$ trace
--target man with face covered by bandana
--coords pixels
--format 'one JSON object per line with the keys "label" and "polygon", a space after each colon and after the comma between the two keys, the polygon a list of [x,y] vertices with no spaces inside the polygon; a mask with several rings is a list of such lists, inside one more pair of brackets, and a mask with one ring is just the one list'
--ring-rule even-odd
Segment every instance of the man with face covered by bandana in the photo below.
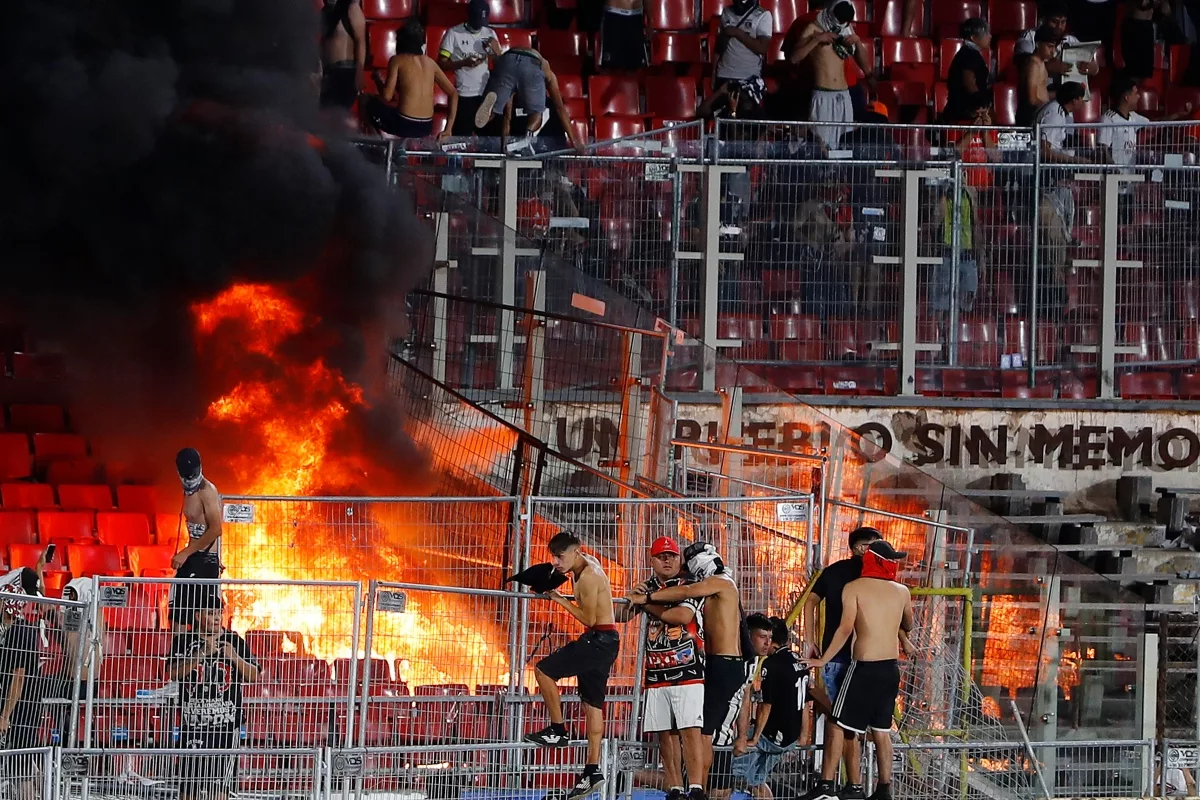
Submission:
{"label": "man with face covered by bandana", "polygon": [[487,25],[489,10],[488,0],[470,0],[467,6],[468,21],[454,26],[446,31],[442,38],[437,56],[437,63],[443,70],[454,71],[454,78],[459,97],[459,105],[452,134],[456,136],[471,136],[474,132],[474,119],[482,100],[489,78],[489,57],[499,57],[502,53],[495,31]]}
{"label": "man with face covered by bandana", "polygon": [[[184,494],[182,516],[188,533],[188,544],[172,558],[172,567],[176,569],[176,578],[219,578],[223,569],[220,558],[222,521],[220,497],[215,486],[203,476],[199,452],[192,448],[184,448],[177,454],[176,463]],[[176,585],[171,600],[169,614],[173,630],[180,631],[191,623],[197,603],[196,596],[204,587],[196,585]]]}
{"label": "man with face covered by bandana", "polygon": [[742,614],[739,592],[731,571],[726,568],[715,547],[707,542],[695,542],[684,551],[687,568],[695,582],[645,593],[640,586],[628,598],[633,605],[649,604],[671,605],[691,599],[705,598],[704,631],[706,658],[702,735],[706,744],[704,790],[689,792],[690,800],[702,800],[712,771],[713,745],[724,747],[733,744],[735,737],[735,724],[741,709],[742,694],[749,677],[748,664],[742,644]]}
{"label": "man with face covered by bandana", "polygon": [[851,663],[844,676],[842,688],[834,702],[832,716],[837,725],[833,730],[822,767],[822,780],[801,800],[832,800],[838,796],[834,783],[846,736],[851,739],[869,733],[875,745],[878,764],[878,784],[870,800],[891,800],[892,746],[890,733],[900,685],[899,654],[901,631],[908,633],[914,625],[909,588],[896,580],[900,562],[906,556],[881,539],[872,542],[862,555],[861,577],[847,584],[843,592],[841,621],[821,658],[808,663],[811,668],[824,668],[853,636]]}
{"label": "man with face covered by bandana", "polygon": [[[41,723],[40,699],[37,691],[40,678],[38,630],[23,619],[28,596],[39,595],[39,575],[31,568],[17,568],[0,578],[0,749],[23,749],[37,747]],[[13,775],[14,800],[31,800],[36,797],[39,780],[35,780],[37,763],[35,755],[8,759],[8,773]]]}

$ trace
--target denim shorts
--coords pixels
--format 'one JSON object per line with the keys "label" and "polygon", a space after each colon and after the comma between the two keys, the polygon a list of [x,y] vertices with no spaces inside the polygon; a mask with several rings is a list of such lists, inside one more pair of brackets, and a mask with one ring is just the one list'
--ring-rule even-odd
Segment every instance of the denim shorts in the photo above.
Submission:
{"label": "denim shorts", "polygon": [[733,760],[732,769],[734,776],[743,779],[748,787],[754,787],[766,784],[768,777],[778,765],[784,755],[796,748],[797,743],[793,743],[785,747],[780,747],[769,741],[760,738],[755,748]]}
{"label": "denim shorts", "polygon": [[824,666],[822,672],[822,676],[825,689],[831,704],[836,702],[838,693],[839,693],[845,673],[849,665],[847,662],[831,661]]}

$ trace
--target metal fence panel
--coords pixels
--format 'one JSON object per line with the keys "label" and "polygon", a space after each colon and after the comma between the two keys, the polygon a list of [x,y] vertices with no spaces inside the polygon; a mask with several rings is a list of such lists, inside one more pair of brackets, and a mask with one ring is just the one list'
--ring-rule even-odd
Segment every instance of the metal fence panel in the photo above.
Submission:
{"label": "metal fence panel", "polygon": [[49,800],[53,797],[52,788],[55,773],[54,768],[53,749],[48,747],[22,748],[10,748],[0,747],[0,788],[0,795],[9,798],[25,798],[29,800]]}

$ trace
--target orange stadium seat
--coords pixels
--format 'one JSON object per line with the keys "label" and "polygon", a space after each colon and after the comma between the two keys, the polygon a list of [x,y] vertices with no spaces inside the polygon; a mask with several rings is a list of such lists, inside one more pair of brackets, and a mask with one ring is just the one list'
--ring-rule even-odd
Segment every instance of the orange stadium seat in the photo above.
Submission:
{"label": "orange stadium seat", "polygon": [[33,437],[34,455],[37,460],[48,460],[61,458],[86,457],[88,453],[86,439],[80,435],[60,433],[34,433]]}
{"label": "orange stadium seat", "polygon": [[364,16],[369,20],[383,20],[404,19],[415,15],[417,8],[416,0],[363,0],[363,8]]}
{"label": "orange stadium seat", "polygon": [[36,534],[35,513],[30,510],[5,510],[0,512],[0,548],[6,549],[8,544],[35,544],[37,540]]}
{"label": "orange stadium seat", "polygon": [[109,486],[101,484],[60,484],[57,488],[60,506],[64,509],[87,509],[99,511],[108,511],[114,508],[112,492]]}
{"label": "orange stadium seat", "polygon": [[132,574],[123,565],[120,548],[110,545],[90,545],[72,544],[67,547],[70,570],[75,577],[106,576],[120,576]]}
{"label": "orange stadium seat", "polygon": [[641,113],[639,81],[636,77],[625,75],[594,75],[588,81],[589,112],[596,117],[607,114],[615,114],[636,115]]}
{"label": "orange stadium seat", "polygon": [[125,484],[116,487],[117,505],[119,510],[127,512],[136,512],[151,515],[157,514],[159,510],[157,486],[149,486]]}
{"label": "orange stadium seat", "polygon": [[[8,547],[10,568],[28,567],[34,568],[46,549],[46,545],[26,543],[11,543]],[[54,557],[46,566],[46,572],[67,572],[65,547],[58,546],[55,551]]]}
{"label": "orange stadium seat", "polygon": [[696,6],[693,0],[660,0],[651,4],[646,10],[646,27],[652,31],[683,31],[696,29],[699,25],[696,16]]}
{"label": "orange stadium seat", "polygon": [[30,477],[33,471],[32,457],[30,450],[28,437],[24,434],[16,433],[0,433],[0,480],[9,480]]}
{"label": "orange stadium seat", "polygon": [[10,427],[15,431],[21,431],[43,433],[56,433],[66,431],[65,415],[62,407],[55,405],[23,404],[14,404],[9,407]]}
{"label": "orange stadium seat", "polygon": [[170,545],[144,545],[142,546],[127,546],[126,551],[126,557],[131,570],[139,577],[166,577],[173,576],[175,571],[171,567],[171,561],[176,550]]}
{"label": "orange stadium seat", "polygon": [[0,486],[0,499],[5,509],[34,509],[55,508],[56,504],[52,487],[46,484],[22,483],[7,483]]}
{"label": "orange stadium seat", "polygon": [[54,459],[47,464],[45,471],[45,481],[51,485],[70,484],[87,484],[103,482],[101,465],[96,460],[86,457],[69,457]]}
{"label": "orange stadium seat", "polygon": [[145,514],[133,512],[98,512],[96,519],[97,536],[102,544],[118,546],[143,546],[153,544],[149,517]]}
{"label": "orange stadium seat", "polygon": [[992,34],[996,37],[1015,36],[1037,26],[1037,5],[1036,0],[991,0],[988,4],[988,19]]}
{"label": "orange stadium seat", "polygon": [[54,541],[94,541],[94,511],[68,511],[38,510],[37,521],[40,541],[47,543]]}

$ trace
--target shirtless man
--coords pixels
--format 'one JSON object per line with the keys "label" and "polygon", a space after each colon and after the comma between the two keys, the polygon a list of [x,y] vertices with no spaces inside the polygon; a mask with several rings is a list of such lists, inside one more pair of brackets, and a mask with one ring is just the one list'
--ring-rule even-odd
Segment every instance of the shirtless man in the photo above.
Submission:
{"label": "shirtless man", "polygon": [[[222,520],[220,496],[215,486],[203,476],[200,455],[194,448],[184,448],[177,454],[176,463],[184,494],[183,515],[188,530],[188,544],[173,556],[171,566],[177,570],[175,578],[215,579],[220,577],[223,568],[220,561]],[[193,584],[176,584],[169,608],[169,616],[174,633],[184,631],[192,622],[197,605],[197,598],[212,589],[208,586]]]}
{"label": "shirtless man", "polygon": [[518,102],[525,113],[525,135],[536,136],[548,119],[547,95],[572,146],[578,149],[584,145],[578,141],[561,95],[557,77],[546,60],[538,51],[528,48],[512,48],[495,61],[489,77],[483,100],[475,116],[475,127],[482,130],[489,127],[496,116],[502,117],[501,137],[505,143],[510,136],[514,106]]}
{"label": "shirtless man", "polygon": [[320,18],[321,34],[322,76],[320,102],[321,107],[337,107],[349,111],[363,87],[363,73],[366,57],[366,25],[364,13],[359,0],[324,0]]}
{"label": "shirtless man", "polygon": [[434,92],[435,85],[443,90],[448,98],[448,115],[445,129],[438,135],[439,139],[449,136],[454,127],[457,114],[458,94],[454,86],[434,60],[424,54],[426,36],[424,27],[414,18],[397,32],[397,53],[389,59],[386,79],[381,98],[371,97],[367,104],[367,115],[376,129],[400,138],[413,139],[430,138],[433,134]]}
{"label": "shirtless man", "polygon": [[581,552],[579,538],[565,531],[555,535],[548,543],[554,570],[573,577],[574,604],[555,590],[546,595],[565,609],[586,628],[583,635],[541,660],[534,671],[551,723],[543,730],[526,735],[525,740],[542,746],[565,747],[569,742],[556,681],[569,676],[577,677],[578,691],[585,712],[587,743],[587,761],[584,771],[567,795],[567,800],[583,797],[593,792],[605,780],[599,766],[604,728],[603,710],[608,678],[619,651],[619,638],[616,626],[610,581],[596,559]]}
{"label": "shirtless man", "polygon": [[741,695],[748,679],[747,662],[743,656],[741,637],[741,613],[739,592],[731,572],[726,569],[714,546],[703,541],[689,545],[684,554],[688,570],[695,579],[694,583],[670,587],[648,593],[636,590],[629,597],[630,603],[670,605],[690,599],[704,599],[704,632],[706,655],[703,737],[705,742],[704,786],[707,787],[713,760],[712,746],[727,746],[733,744],[735,736],[735,724],[741,709]]}
{"label": "shirtless man", "polygon": [[816,20],[805,27],[797,41],[786,55],[791,64],[808,63],[812,78],[812,91],[808,118],[810,122],[837,123],[843,124],[814,126],[814,132],[831,148],[835,147],[854,119],[854,109],[846,78],[844,59],[853,57],[869,81],[873,80],[873,64],[869,63],[866,51],[851,25],[855,17],[854,5],[848,0],[830,0],[829,5],[818,14]]}
{"label": "shirtless man", "polygon": [[843,613],[834,637],[819,660],[809,662],[810,668],[822,668],[832,660],[853,634],[852,661],[832,710],[832,717],[837,724],[822,764],[822,779],[802,800],[833,800],[838,797],[834,783],[846,734],[853,738],[869,731],[875,746],[878,765],[878,783],[870,800],[891,800],[892,748],[890,732],[900,686],[899,655],[901,632],[910,632],[914,622],[909,589],[895,580],[900,562],[907,554],[894,550],[886,541],[878,540],[871,543],[863,554],[861,577],[847,584],[842,594]]}
{"label": "shirtless man", "polygon": [[1021,63],[1018,100],[1016,116],[1016,125],[1024,127],[1031,127],[1040,109],[1050,102],[1052,95],[1047,86],[1047,63],[1052,59],[1061,39],[1057,31],[1049,25],[1044,25],[1036,30],[1034,51]]}

